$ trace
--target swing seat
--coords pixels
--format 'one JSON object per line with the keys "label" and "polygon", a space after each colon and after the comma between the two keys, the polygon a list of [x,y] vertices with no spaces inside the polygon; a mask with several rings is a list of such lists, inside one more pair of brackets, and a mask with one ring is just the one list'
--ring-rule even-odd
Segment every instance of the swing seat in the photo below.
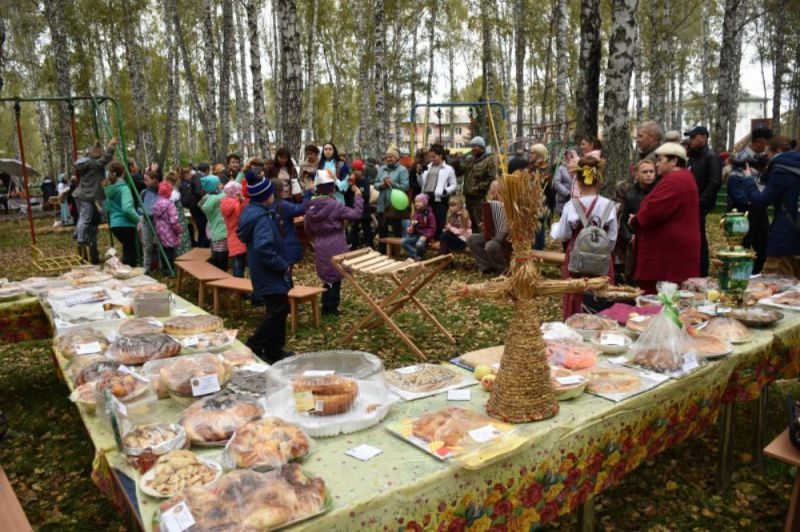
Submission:
{"label": "swing seat", "polygon": [[49,257],[40,249],[36,246],[31,246],[32,250],[32,256],[34,265],[42,272],[47,273],[58,272],[68,270],[82,265],[89,264],[82,257],[76,254]]}

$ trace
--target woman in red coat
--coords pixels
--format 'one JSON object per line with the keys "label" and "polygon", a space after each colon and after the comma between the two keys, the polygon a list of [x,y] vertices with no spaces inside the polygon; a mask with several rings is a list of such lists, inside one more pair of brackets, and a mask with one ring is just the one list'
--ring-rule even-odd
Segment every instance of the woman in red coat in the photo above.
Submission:
{"label": "woman in red coat", "polygon": [[634,243],[636,250],[636,261],[635,278],[642,289],[649,294],[656,293],[656,281],[667,281],[680,283],[688,278],[699,276],[700,267],[699,200],[698,189],[692,173],[686,168],[687,156],[684,148],[676,143],[666,143],[656,150],[657,166],[660,181],[644,199],[637,214],[631,215],[630,225],[636,229]]}

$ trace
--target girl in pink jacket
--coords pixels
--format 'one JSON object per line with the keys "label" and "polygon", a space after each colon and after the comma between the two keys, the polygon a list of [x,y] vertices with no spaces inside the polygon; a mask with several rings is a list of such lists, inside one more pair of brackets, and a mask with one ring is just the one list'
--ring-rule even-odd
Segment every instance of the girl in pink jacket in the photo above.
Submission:
{"label": "girl in pink jacket", "polygon": [[232,180],[225,184],[223,191],[224,195],[220,202],[220,211],[224,220],[227,230],[227,238],[228,254],[229,258],[233,259],[233,273],[235,277],[243,278],[247,262],[246,246],[241,242],[236,233],[239,220],[241,213],[248,204],[249,200],[244,198],[242,192],[243,188],[241,184]]}
{"label": "girl in pink jacket", "polygon": [[180,245],[183,228],[179,220],[177,211],[175,205],[170,199],[173,189],[170,183],[163,181],[159,184],[158,191],[159,197],[154,204],[152,208],[152,215],[157,235],[174,272],[175,249]]}

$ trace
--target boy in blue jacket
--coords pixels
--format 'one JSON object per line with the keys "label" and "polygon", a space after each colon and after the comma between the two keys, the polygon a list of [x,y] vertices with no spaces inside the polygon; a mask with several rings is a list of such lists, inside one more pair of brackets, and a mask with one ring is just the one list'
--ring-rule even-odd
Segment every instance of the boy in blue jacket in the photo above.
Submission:
{"label": "boy in blue jacket", "polygon": [[237,234],[239,238],[247,247],[247,255],[253,287],[252,301],[254,305],[264,305],[266,309],[265,317],[245,344],[261,359],[271,364],[293,354],[284,350],[286,338],[285,331],[286,318],[289,312],[288,294],[290,287],[289,271],[290,267],[280,233],[275,221],[275,212],[270,207],[275,200],[274,187],[270,180],[261,177],[249,170],[246,177],[250,202],[241,215],[238,223]]}

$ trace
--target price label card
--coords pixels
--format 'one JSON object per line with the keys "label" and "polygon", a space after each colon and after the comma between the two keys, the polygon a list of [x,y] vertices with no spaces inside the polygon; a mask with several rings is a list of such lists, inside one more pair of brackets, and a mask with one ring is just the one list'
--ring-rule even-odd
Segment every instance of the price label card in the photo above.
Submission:
{"label": "price label card", "polygon": [[649,320],[652,316],[648,316],[640,315],[641,316],[637,316],[630,318],[630,320],[636,323],[640,323]]}
{"label": "price label card", "polygon": [[164,525],[168,532],[183,532],[197,523],[185,503],[179,503],[161,514],[161,523]]}
{"label": "price label card", "polygon": [[267,372],[268,366],[264,364],[252,363],[239,367],[240,370],[248,371],[260,373]]}
{"label": "price label card", "polygon": [[307,390],[302,392],[294,392],[295,406],[297,412],[303,413],[313,411],[316,407],[311,390]]}
{"label": "price label card", "polygon": [[418,372],[420,370],[419,366],[415,365],[414,366],[410,366],[396,369],[395,371],[398,373],[403,374],[410,374]]}
{"label": "price label card", "polygon": [[470,390],[468,389],[459,389],[455,390],[449,390],[447,396],[447,401],[469,401],[471,397]]}
{"label": "price label card", "polygon": [[693,353],[688,353],[683,356],[683,371],[688,372],[695,369],[699,367],[699,364],[696,355]]}
{"label": "price label card", "polygon": [[199,341],[199,339],[195,336],[191,336],[186,338],[183,340],[183,345],[186,347],[193,347],[198,345]]}
{"label": "price label card", "polygon": [[329,376],[335,374],[335,370],[306,370],[303,374],[304,377],[318,377]]}
{"label": "price label card", "polygon": [[717,313],[720,314],[724,314],[729,313],[733,310],[732,309],[731,307],[725,307],[721,306],[717,308]]}
{"label": "price label card", "polygon": [[136,376],[136,373],[130,368],[125,365],[120,365],[118,369],[121,373],[123,373]]}
{"label": "price label card", "polygon": [[491,425],[485,425],[485,426],[469,431],[468,433],[471,438],[478,443],[483,443],[487,442],[496,438],[502,434],[498,429]]}
{"label": "price label card", "polygon": [[101,348],[99,342],[90,342],[92,343],[80,344],[75,344],[75,351],[77,355],[84,355],[97,353],[101,352]]}
{"label": "price label card", "polygon": [[569,375],[571,376],[556,377],[555,380],[559,383],[563,385],[571,385],[583,383],[586,379],[582,376],[578,375]]}
{"label": "price label card", "polygon": [[216,374],[199,377],[191,378],[192,393],[195,397],[217,392],[221,389],[218,377]]}
{"label": "price label card", "polygon": [[72,324],[69,322],[59,318],[55,318],[54,321],[54,325],[55,323],[57,329],[62,329],[70,327]]}
{"label": "price label card", "polygon": [[618,356],[616,357],[612,357],[607,360],[613,364],[624,364],[628,362],[627,357],[623,356]]}
{"label": "price label card", "polygon": [[351,456],[358,459],[362,461],[367,461],[382,453],[382,450],[367,444],[363,444],[356,447],[345,452],[346,455]]}
{"label": "price label card", "polygon": [[615,334],[607,334],[601,336],[601,344],[608,346],[625,346],[625,337]]}
{"label": "price label card", "polygon": [[698,311],[703,313],[712,315],[716,314],[716,306],[714,305],[701,305],[697,307]]}

